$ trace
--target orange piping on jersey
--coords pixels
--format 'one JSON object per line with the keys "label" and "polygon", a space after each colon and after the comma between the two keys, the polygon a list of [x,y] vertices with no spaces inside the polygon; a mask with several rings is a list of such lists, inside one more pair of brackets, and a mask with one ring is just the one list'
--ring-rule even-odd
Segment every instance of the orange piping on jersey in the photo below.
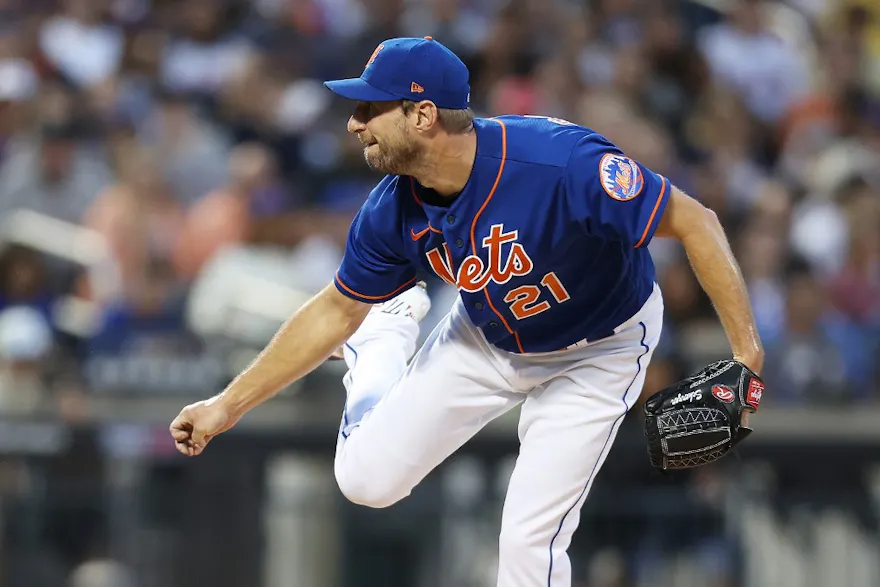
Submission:
{"label": "orange piping on jersey", "polygon": [[661,176],[661,190],[651,214],[649,218],[643,234],[638,242],[634,247],[635,248],[640,247],[647,237],[656,214],[663,199],[666,189],[666,184],[668,180],[664,177]]}
{"label": "orange piping on jersey", "polygon": [[[428,227],[425,229],[417,233],[411,229],[411,236],[413,241],[417,241],[429,231],[439,234],[442,234],[442,231],[435,228],[431,226],[429,221]],[[411,192],[414,199],[419,206],[422,206],[422,203],[418,197],[416,192],[415,185],[415,180],[411,176]]]}
{"label": "orange piping on jersey", "polygon": [[411,179],[411,192],[414,199],[419,206],[423,206],[421,201],[417,195],[415,187],[415,180],[412,176]]}
{"label": "orange piping on jersey", "polygon": [[[475,233],[476,226],[479,218],[493,196],[500,182],[505,165],[507,152],[507,141],[506,126],[501,120],[489,119],[501,125],[502,135],[502,156],[499,168],[494,184],[491,189],[484,202],[474,217],[472,224],[471,233],[472,249],[474,256],[477,256]],[[520,341],[519,334],[512,330],[504,317],[496,308],[489,297],[488,290],[484,289],[483,291],[490,309],[498,316],[509,333],[514,335],[518,348],[521,353],[525,352]]]}
{"label": "orange piping on jersey", "polygon": [[392,296],[403,290],[416,281],[416,277],[414,277],[393,291],[385,295],[379,296],[369,296],[361,294],[352,289],[343,283],[339,277],[338,270],[336,276],[336,282],[345,290],[353,295],[365,300],[369,300],[373,301],[378,300],[383,300]]}

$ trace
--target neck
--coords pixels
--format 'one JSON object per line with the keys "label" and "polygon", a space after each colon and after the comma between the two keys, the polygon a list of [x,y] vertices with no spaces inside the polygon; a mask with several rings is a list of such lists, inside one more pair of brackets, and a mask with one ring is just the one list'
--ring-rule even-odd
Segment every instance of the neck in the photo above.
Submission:
{"label": "neck", "polygon": [[445,136],[440,148],[429,154],[418,172],[412,174],[422,186],[433,189],[437,194],[446,197],[453,197],[463,190],[469,179],[475,162],[477,143],[476,131],[472,128],[465,133]]}

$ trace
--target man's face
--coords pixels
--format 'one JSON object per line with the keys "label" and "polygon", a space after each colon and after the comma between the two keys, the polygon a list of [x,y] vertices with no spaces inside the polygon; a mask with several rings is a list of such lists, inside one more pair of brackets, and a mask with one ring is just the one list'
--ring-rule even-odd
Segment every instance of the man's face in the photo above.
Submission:
{"label": "man's face", "polygon": [[384,174],[399,175],[408,175],[422,153],[422,148],[412,137],[407,118],[400,102],[358,102],[355,112],[349,120],[348,131],[356,135],[364,146],[364,154],[366,162],[371,168]]}

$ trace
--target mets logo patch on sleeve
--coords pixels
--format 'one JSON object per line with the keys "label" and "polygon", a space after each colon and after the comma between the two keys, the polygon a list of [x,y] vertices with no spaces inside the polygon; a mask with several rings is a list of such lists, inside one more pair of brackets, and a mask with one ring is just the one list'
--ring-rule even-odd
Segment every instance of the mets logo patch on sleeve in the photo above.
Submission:
{"label": "mets logo patch on sleeve", "polygon": [[607,152],[602,158],[599,165],[600,180],[604,189],[608,195],[617,200],[627,201],[639,196],[644,186],[644,178],[640,168],[632,159],[622,155]]}

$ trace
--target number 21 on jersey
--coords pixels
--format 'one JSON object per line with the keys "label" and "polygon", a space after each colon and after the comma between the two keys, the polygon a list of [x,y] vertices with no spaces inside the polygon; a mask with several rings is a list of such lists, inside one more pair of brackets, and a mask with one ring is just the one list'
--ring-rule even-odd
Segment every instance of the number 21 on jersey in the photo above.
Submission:
{"label": "number 21 on jersey", "polygon": [[[495,224],[490,227],[489,235],[482,239],[481,244],[487,250],[486,261],[474,254],[466,257],[461,264],[457,272],[453,271],[452,261],[448,245],[443,242],[442,251],[438,247],[426,252],[426,257],[433,270],[440,278],[466,292],[472,293],[482,290],[491,282],[501,285],[507,283],[514,277],[524,277],[530,274],[534,268],[534,263],[518,239],[519,234],[518,230],[505,232],[502,224]],[[542,278],[539,285],[523,285],[510,290],[503,299],[509,306],[511,312],[517,320],[522,320],[549,310],[551,305],[545,290],[558,304],[569,300],[570,296],[556,274],[551,271]],[[502,255],[506,248],[506,258]]]}
{"label": "number 21 on jersey", "polygon": [[550,309],[551,305],[547,298],[542,296],[545,288],[557,303],[562,303],[570,299],[570,296],[555,273],[551,272],[544,276],[540,283],[543,289],[537,285],[526,285],[520,286],[508,292],[503,299],[509,306],[511,312],[517,320],[522,320],[536,315]]}

